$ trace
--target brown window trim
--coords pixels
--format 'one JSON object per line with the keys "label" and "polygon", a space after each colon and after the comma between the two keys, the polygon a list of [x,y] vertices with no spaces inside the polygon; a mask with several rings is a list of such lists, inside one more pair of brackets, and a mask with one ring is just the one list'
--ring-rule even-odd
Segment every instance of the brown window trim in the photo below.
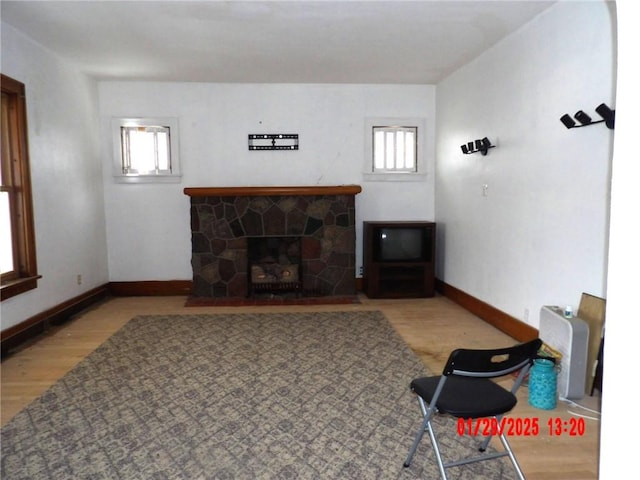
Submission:
{"label": "brown window trim", "polygon": [[37,281],[40,277],[37,272],[34,220],[33,211],[27,135],[26,98],[24,84],[2,74],[0,82],[2,93],[9,96],[10,120],[12,126],[9,139],[13,155],[12,159],[5,159],[1,161],[11,161],[15,162],[12,170],[13,176],[10,182],[10,190],[16,192],[15,201],[15,208],[20,220],[16,222],[15,227],[17,234],[15,241],[15,246],[17,253],[17,269],[2,276],[0,291],[2,301],[30,290],[37,288]]}
{"label": "brown window trim", "polygon": [[37,280],[42,277],[38,274],[37,276],[31,277],[20,278],[12,281],[8,281],[2,285],[1,290],[1,299],[2,301],[30,290],[37,288]]}

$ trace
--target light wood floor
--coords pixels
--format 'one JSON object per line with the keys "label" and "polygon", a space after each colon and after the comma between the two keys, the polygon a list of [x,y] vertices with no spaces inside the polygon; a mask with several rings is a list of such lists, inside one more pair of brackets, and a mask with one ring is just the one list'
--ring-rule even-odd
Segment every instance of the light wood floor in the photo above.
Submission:
{"label": "light wood floor", "polygon": [[[110,299],[90,309],[21,348],[1,363],[1,424],[5,424],[19,411],[43,392],[136,314],[213,313],[259,311],[300,311],[381,310],[400,334],[432,372],[439,372],[452,349],[460,347],[488,348],[511,345],[515,341],[444,297],[437,296],[429,299],[393,300],[370,300],[363,296],[361,305],[214,307],[184,307],[186,297],[135,297]],[[515,419],[539,419],[540,433],[535,436],[511,436],[510,440],[527,479],[560,479],[585,480],[598,478],[599,420],[587,418],[585,435],[579,436],[550,436],[547,423],[550,418],[561,418],[564,422],[574,418],[573,412],[597,419],[599,414],[560,401],[555,410],[540,410],[528,405],[526,387],[519,391],[519,403],[510,415]],[[599,398],[587,396],[578,403],[599,412]],[[416,425],[419,426],[420,414],[416,401]],[[433,458],[417,458],[413,461],[433,461]],[[413,439],[407,438],[407,450]],[[404,459],[397,459],[400,465]]]}

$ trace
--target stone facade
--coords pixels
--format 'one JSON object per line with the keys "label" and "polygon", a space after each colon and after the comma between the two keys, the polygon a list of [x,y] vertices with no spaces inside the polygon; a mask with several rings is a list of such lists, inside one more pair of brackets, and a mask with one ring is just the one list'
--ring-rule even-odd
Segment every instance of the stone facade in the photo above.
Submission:
{"label": "stone facade", "polygon": [[356,291],[355,280],[355,195],[351,194],[325,195],[283,195],[191,196],[191,206],[193,297],[246,297],[249,293],[248,239],[252,237],[269,236],[290,236],[301,237],[303,287],[304,295],[321,296],[355,295]]}

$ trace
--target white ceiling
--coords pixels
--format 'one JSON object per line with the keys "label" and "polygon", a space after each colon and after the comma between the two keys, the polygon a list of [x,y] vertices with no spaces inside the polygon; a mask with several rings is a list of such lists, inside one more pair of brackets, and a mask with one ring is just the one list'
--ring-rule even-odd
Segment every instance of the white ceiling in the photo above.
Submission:
{"label": "white ceiling", "polygon": [[402,1],[121,1],[1,1],[1,19],[55,53],[76,63],[85,72],[100,79],[259,83],[354,83],[435,84],[552,5],[554,1],[484,1],[424,0]]}

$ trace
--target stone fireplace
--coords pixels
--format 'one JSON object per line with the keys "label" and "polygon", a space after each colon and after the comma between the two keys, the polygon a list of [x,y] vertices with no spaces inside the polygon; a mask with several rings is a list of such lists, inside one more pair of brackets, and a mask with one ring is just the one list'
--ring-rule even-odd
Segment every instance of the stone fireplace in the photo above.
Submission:
{"label": "stone fireplace", "polygon": [[198,298],[239,298],[266,293],[272,295],[288,292],[303,296],[342,296],[355,294],[355,195],[362,190],[359,186],[303,187],[184,188],[184,193],[191,198],[191,211],[193,288],[192,296]]}

